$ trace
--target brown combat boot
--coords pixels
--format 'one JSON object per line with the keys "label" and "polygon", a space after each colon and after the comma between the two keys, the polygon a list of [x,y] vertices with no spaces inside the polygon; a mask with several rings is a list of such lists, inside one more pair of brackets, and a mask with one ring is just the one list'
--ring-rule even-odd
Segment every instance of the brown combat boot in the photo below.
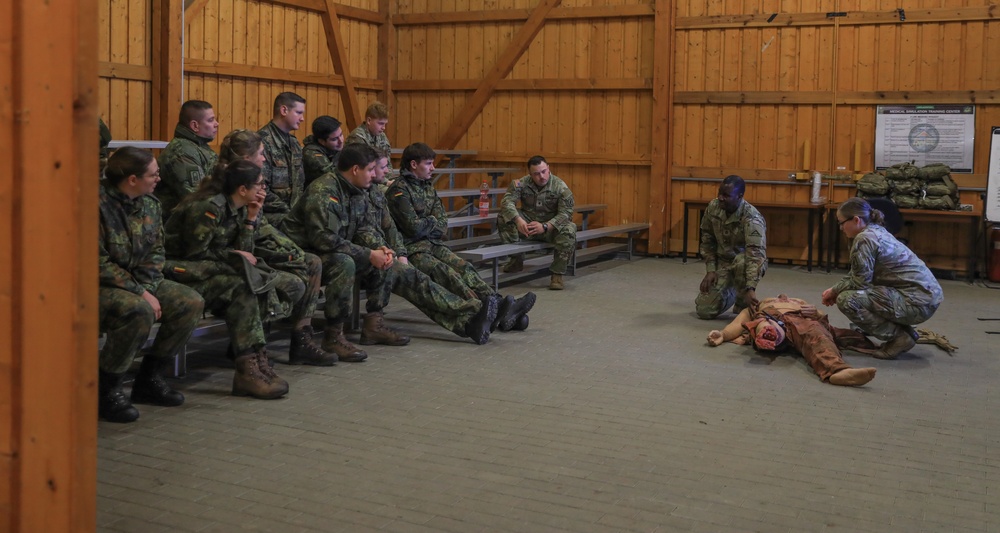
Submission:
{"label": "brown combat boot", "polygon": [[[233,381],[232,392],[233,396],[249,396],[259,399],[276,399],[286,394],[289,390],[287,383],[283,384],[265,375],[262,371],[259,361],[259,357],[263,349],[254,353],[237,356],[235,363],[236,369]],[[263,358],[266,361],[266,353]]]}
{"label": "brown combat boot", "polygon": [[340,361],[345,362],[363,362],[367,357],[367,353],[348,341],[344,335],[343,327],[343,323],[338,323],[334,324],[328,324],[325,331],[325,337],[321,348],[326,352],[330,352],[335,353]]}
{"label": "brown combat boot", "polygon": [[516,254],[509,257],[510,258],[503,268],[503,272],[508,273],[513,273],[522,271],[524,268],[524,254]]}
{"label": "brown combat boot", "polygon": [[276,383],[281,386],[288,387],[288,382],[285,380],[279,377],[273,369],[274,363],[269,359],[265,348],[261,348],[256,354],[257,365],[263,375],[272,381],[272,383]]}
{"label": "brown combat boot", "polygon": [[399,334],[385,325],[382,312],[369,312],[364,318],[360,341],[361,345],[372,345],[377,344],[393,346],[402,346],[406,345],[410,342],[410,338]]}
{"label": "brown combat boot", "polygon": [[564,290],[563,276],[562,274],[552,274],[550,280],[549,290]]}
{"label": "brown combat boot", "polygon": [[325,351],[313,341],[313,330],[311,326],[306,326],[299,330],[292,331],[288,362],[293,365],[332,366],[338,361],[338,357],[336,353]]}
{"label": "brown combat boot", "polygon": [[916,345],[916,333],[910,326],[899,326],[895,337],[883,344],[873,355],[875,358],[884,359],[894,359],[899,355],[908,351]]}

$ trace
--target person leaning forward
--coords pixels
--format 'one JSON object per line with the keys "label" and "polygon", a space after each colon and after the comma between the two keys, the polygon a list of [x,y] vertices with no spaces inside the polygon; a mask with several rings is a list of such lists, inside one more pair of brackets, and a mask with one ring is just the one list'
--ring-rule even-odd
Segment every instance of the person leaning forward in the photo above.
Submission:
{"label": "person leaning forward", "polygon": [[748,202],[744,200],[745,184],[741,176],[731,175],[724,179],[718,190],[718,197],[709,203],[702,218],[700,252],[705,261],[707,272],[700,285],[696,305],[697,317],[709,320],[720,315],[732,306],[736,314],[746,307],[752,307],[757,303],[756,288],[766,269],[766,224],[762,215]]}
{"label": "person leaning forward", "polygon": [[280,227],[281,222],[303,194],[305,177],[302,148],[292,132],[298,130],[304,120],[305,106],[305,99],[293,92],[283,92],[278,95],[274,102],[272,120],[258,131],[264,146],[265,161],[262,170],[267,191],[263,212],[272,224]]}
{"label": "person leaning forward", "polygon": [[217,162],[217,156],[208,144],[215,139],[218,132],[219,124],[211,103],[199,100],[189,100],[182,104],[173,138],[161,154],[158,161],[160,166],[162,181],[156,192],[156,196],[161,202],[166,220],[177,205],[188,195],[194,192],[202,181],[210,176]]}
{"label": "person leaning forward", "polygon": [[351,313],[351,300],[356,278],[369,295],[366,305],[367,312],[361,343],[397,345],[405,344],[410,340],[384,326],[383,309],[387,306],[391,292],[401,295],[438,324],[463,337],[468,337],[481,345],[489,340],[489,328],[496,314],[496,307],[492,301],[485,302],[452,294],[397,257],[396,253],[371,225],[367,190],[371,185],[376,163],[376,152],[366,145],[348,144],[341,153],[337,172],[325,175],[311,184],[305,197],[286,220],[282,230],[305,250],[319,255],[323,262],[323,280],[326,285],[326,303],[324,311],[327,325],[323,348],[339,353],[361,351],[344,337],[343,328]]}
{"label": "person leaning forward", "polygon": [[304,185],[307,187],[310,183],[324,174],[335,171],[337,159],[345,143],[342,125],[338,119],[323,114],[314,120],[311,127],[312,133],[303,140]]}
{"label": "person leaning forward", "polygon": [[[197,292],[183,285],[163,279],[164,251],[160,204],[151,194],[160,180],[157,163],[150,152],[132,147],[122,147],[110,157],[105,171],[106,179],[100,184],[99,319],[100,331],[108,335],[99,357],[99,417],[112,422],[132,422],[140,416],[131,402],[165,406],[183,405],[184,396],[170,387],[162,377],[164,370],[172,364],[173,358],[189,339],[202,313],[204,301]],[[161,323],[150,353],[145,356],[133,384],[130,401],[122,390],[123,377],[157,321]]]}
{"label": "person leaning forward", "polygon": [[[573,221],[574,203],[573,193],[565,182],[551,172],[544,156],[531,157],[527,163],[529,174],[510,183],[501,203],[501,209],[497,219],[499,236],[504,243],[515,243],[522,240],[533,240],[554,243],[555,249],[550,269],[551,273],[549,289],[561,291],[564,287],[563,278],[569,261],[576,248],[576,226]],[[524,254],[514,254],[504,268],[504,272],[517,272],[523,270]]]}

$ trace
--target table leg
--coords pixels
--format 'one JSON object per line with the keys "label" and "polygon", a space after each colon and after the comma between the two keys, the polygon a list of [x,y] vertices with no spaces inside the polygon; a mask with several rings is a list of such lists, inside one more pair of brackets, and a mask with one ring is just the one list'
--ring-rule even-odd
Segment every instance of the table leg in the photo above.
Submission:
{"label": "table leg", "polygon": [[967,281],[971,284],[974,280],[977,261],[977,254],[976,250],[978,231],[982,224],[981,219],[975,217],[970,220],[970,224],[971,228],[970,233],[969,249],[967,267]]}
{"label": "table leg", "polygon": [[807,271],[811,272],[812,268],[813,246],[814,229],[816,209],[810,209],[808,215],[808,234],[807,257]]}
{"label": "table leg", "polygon": [[689,220],[689,210],[686,204],[683,208],[684,211],[683,218],[682,248],[682,262],[687,263],[688,238]]}

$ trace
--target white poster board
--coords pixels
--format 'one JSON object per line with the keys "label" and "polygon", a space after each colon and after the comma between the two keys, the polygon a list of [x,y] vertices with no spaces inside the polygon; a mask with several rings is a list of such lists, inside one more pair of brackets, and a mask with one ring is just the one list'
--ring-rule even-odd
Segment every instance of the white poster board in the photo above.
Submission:
{"label": "white poster board", "polygon": [[881,171],[897,163],[912,162],[918,167],[934,163],[942,163],[948,165],[953,173],[973,173],[973,162],[975,123],[975,105],[878,105],[876,113],[875,168]]}
{"label": "white poster board", "polygon": [[988,177],[987,190],[985,200],[985,217],[988,222],[996,223],[1000,223],[1000,126],[992,126],[990,157],[988,171]]}

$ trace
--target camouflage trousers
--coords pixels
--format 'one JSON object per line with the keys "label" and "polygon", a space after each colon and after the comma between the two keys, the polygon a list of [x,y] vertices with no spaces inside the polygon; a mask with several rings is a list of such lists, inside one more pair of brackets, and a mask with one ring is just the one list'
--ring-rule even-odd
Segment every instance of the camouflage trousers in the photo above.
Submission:
{"label": "camouflage trousers", "polygon": [[857,290],[846,290],[837,295],[837,306],[846,317],[868,334],[882,340],[890,340],[910,326],[922,323],[931,317],[936,311],[938,306],[929,304],[922,305],[916,304],[904,294],[895,288],[880,286],[876,286],[869,289]]}
{"label": "camouflage trousers", "polygon": [[[306,320],[310,321],[316,312],[322,277],[322,261],[318,256],[305,252],[304,259],[295,261],[275,263],[268,263],[274,268],[279,271],[290,274],[303,283],[302,296],[296,300],[289,300],[293,304],[289,317],[293,324],[297,324]],[[291,298],[293,296],[289,295],[285,297]]]}
{"label": "camouflage trousers", "polygon": [[873,349],[874,345],[863,335],[852,330],[832,327],[829,323],[828,317],[824,316],[819,320],[802,317],[800,313],[786,313],[781,316],[789,342],[799,352],[821,380],[826,381],[835,373],[851,367],[842,358],[840,348],[862,348]]}
{"label": "camouflage trousers", "polygon": [[498,217],[498,232],[503,243],[514,243],[522,241],[540,241],[554,244],[553,261],[550,266],[550,271],[554,274],[565,274],[568,263],[576,248],[576,225],[572,222],[552,228],[546,233],[530,236],[523,235],[518,231],[515,221],[502,220]]}
{"label": "camouflage trousers", "polygon": [[[122,289],[101,287],[99,291],[99,321],[100,331],[107,334],[106,342],[99,356],[99,366],[101,370],[115,374],[124,373],[130,366],[139,349],[143,346],[156,319],[152,307],[140,296]],[[186,286],[169,280],[163,280],[153,295],[158,299],[161,307],[160,326],[152,347],[151,356],[157,358],[169,358],[174,356],[188,340],[202,315],[204,302],[197,292]]]}
{"label": "camouflage trousers", "polygon": [[411,265],[428,276],[435,282],[454,294],[482,300],[494,294],[493,288],[482,279],[473,265],[458,256],[447,247],[439,244],[431,244],[428,250],[410,251],[408,258]]}
{"label": "camouflage trousers", "polygon": [[[215,315],[221,317],[225,320],[234,352],[238,355],[250,352],[256,348],[267,345],[263,324],[261,300],[266,300],[265,295],[257,295],[252,292],[243,276],[234,274],[216,275],[207,280],[192,282],[188,285],[205,298],[205,307]],[[284,305],[293,306],[301,300],[306,291],[303,281],[288,272],[278,271],[273,287],[280,302]],[[267,316],[268,320],[281,317]]]}
{"label": "camouflage trousers", "polygon": [[[743,298],[747,282],[745,272],[745,254],[737,254],[731,263],[720,263],[716,271],[718,277],[715,284],[707,293],[699,293],[696,299],[696,312],[698,317],[702,319],[714,319],[732,307],[734,312],[738,314],[745,306]],[[766,269],[766,263],[760,275],[763,276]]]}
{"label": "camouflage trousers", "polygon": [[335,253],[322,256],[323,268],[323,281],[326,286],[326,306],[324,311],[327,321],[334,324],[347,322],[350,316],[353,291],[356,279],[367,294],[366,312],[370,313],[383,311],[393,293],[403,297],[436,323],[460,336],[464,336],[464,325],[480,310],[482,303],[477,299],[458,296],[443,288],[413,266],[404,264],[397,260],[388,270],[379,270],[367,263],[359,266],[346,254]]}

